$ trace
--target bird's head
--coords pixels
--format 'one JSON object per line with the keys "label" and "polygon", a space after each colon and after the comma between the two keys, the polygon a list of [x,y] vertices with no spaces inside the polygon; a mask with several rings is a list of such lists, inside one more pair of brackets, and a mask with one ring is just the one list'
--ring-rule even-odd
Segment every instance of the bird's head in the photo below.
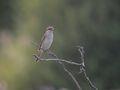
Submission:
{"label": "bird's head", "polygon": [[48,26],[47,29],[48,30],[54,31],[54,27],[52,26]]}

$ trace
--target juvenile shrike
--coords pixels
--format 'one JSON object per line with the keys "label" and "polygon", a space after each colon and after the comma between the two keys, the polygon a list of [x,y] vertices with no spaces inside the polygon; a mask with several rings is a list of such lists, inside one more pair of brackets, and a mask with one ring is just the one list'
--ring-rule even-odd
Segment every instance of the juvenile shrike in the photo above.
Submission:
{"label": "juvenile shrike", "polygon": [[47,27],[47,28],[41,40],[38,50],[38,56],[40,59],[42,55],[44,51],[45,51],[49,50],[52,44],[53,40],[53,35],[54,27],[51,26]]}

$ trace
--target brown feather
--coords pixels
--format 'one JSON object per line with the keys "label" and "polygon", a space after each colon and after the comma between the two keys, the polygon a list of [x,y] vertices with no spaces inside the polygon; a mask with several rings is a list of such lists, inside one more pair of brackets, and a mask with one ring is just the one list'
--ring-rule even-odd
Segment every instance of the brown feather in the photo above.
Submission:
{"label": "brown feather", "polygon": [[43,35],[41,40],[40,43],[38,50],[42,49],[41,48],[41,46],[45,38],[45,33],[44,31],[44,35]]}

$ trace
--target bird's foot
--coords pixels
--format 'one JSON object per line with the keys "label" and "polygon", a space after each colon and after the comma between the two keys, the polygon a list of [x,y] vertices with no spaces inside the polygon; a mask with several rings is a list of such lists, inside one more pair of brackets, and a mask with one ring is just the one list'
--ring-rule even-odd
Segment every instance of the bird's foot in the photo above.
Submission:
{"label": "bird's foot", "polygon": [[32,55],[34,56],[36,60],[35,59],[36,62],[40,61],[40,57],[39,57],[35,54]]}

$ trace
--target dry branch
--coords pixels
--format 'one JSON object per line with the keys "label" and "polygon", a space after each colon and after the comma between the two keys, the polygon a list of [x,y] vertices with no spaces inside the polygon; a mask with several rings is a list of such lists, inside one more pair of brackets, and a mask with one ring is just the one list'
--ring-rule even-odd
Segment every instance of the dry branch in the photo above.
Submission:
{"label": "dry branch", "polygon": [[77,46],[78,48],[78,50],[80,54],[80,60],[83,62],[79,63],[78,63],[70,61],[63,59],[58,58],[58,56],[52,52],[50,52],[51,55],[55,57],[56,58],[51,59],[47,59],[41,58],[36,55],[33,56],[38,60],[43,61],[58,61],[59,64],[63,67],[64,71],[68,73],[68,74],[72,79],[78,88],[79,90],[83,90],[82,89],[76,78],[74,76],[66,67],[63,63],[63,62],[74,65],[79,66],[80,70],[79,72],[80,74],[83,73],[83,74],[85,78],[85,79],[89,85],[93,90],[97,90],[99,89],[95,87],[92,83],[88,76],[87,76],[85,68],[85,66],[84,62],[85,64],[84,60],[84,56],[85,52],[83,47]]}
{"label": "dry branch", "polygon": [[50,59],[40,58],[35,55],[33,55],[35,58],[41,61],[59,61],[63,62],[74,65],[80,66],[83,65],[75,62],[69,61],[68,61],[64,59],[54,58],[56,59],[52,58],[54,59]]}
{"label": "dry branch", "polygon": [[85,54],[84,48],[79,46],[78,49],[79,53],[80,53],[83,66],[83,68],[82,66],[80,70],[84,73],[83,74],[90,87],[94,90],[98,90],[99,89],[95,87],[87,75],[85,68],[84,61],[84,52]]}

